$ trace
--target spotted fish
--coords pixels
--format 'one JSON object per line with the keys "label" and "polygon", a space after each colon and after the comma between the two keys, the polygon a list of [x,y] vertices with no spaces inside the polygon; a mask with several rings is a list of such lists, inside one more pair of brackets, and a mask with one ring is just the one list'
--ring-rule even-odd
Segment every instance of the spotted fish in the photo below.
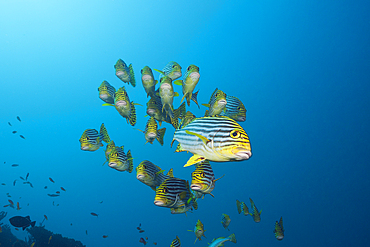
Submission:
{"label": "spotted fish", "polygon": [[154,190],[159,186],[167,179],[171,177],[173,177],[173,171],[174,170],[170,169],[166,176],[162,173],[165,172],[159,167],[155,165],[151,162],[147,160],[143,160],[136,168],[136,176],[138,180],[149,186]]}
{"label": "spotted fish", "polygon": [[164,135],[166,131],[166,128],[164,128],[158,129],[158,125],[156,121],[153,117],[150,117],[150,118],[147,123],[144,131],[137,129],[140,131],[144,133],[145,134],[145,138],[147,142],[145,144],[149,142],[149,143],[153,144],[154,140],[157,140],[163,147],[163,141]]}
{"label": "spotted fish", "polygon": [[208,104],[201,104],[204,106],[209,107],[209,110],[206,111],[205,116],[214,116],[219,115],[222,111],[226,111],[225,107],[227,103],[226,97],[227,97],[225,93],[217,88],[216,88],[214,92],[212,94],[210,100]]}
{"label": "spotted fish", "polygon": [[133,159],[131,155],[131,151],[130,150],[127,152],[127,156],[124,152],[124,148],[123,146],[121,147],[116,146],[111,152],[109,155],[109,159],[108,162],[109,167],[113,168],[119,171],[128,171],[130,174],[133,170]]}
{"label": "spotted fish", "polygon": [[246,111],[247,111],[243,103],[236,97],[227,95],[226,97],[227,103],[225,107],[225,111],[221,111],[220,116],[227,116],[239,122],[244,122],[246,119]]}
{"label": "spotted fish", "polygon": [[102,140],[103,141],[107,143],[111,140],[104,125],[104,123],[103,122],[100,128],[100,132],[94,129],[86,129],[79,140],[80,142],[81,150],[86,151],[95,151],[100,148],[99,147],[103,146]]}
{"label": "spotted fish", "polygon": [[199,71],[199,67],[198,67],[194,65],[190,65],[187,69],[182,80],[180,80],[174,81],[174,84],[179,85],[183,86],[182,87],[183,96],[180,103],[186,98],[187,102],[187,105],[190,106],[190,99],[194,101],[198,106],[199,109],[199,105],[197,101],[197,97],[198,91],[195,93],[193,93],[194,90],[199,81],[200,75]]}
{"label": "spotted fish", "polygon": [[275,226],[275,227],[274,231],[273,231],[277,240],[282,240],[284,238],[284,234],[283,221],[282,216],[279,221],[280,222],[276,221]]}
{"label": "spotted fish", "polygon": [[106,81],[103,81],[99,87],[98,89],[99,93],[99,98],[105,102],[106,103],[110,104],[114,104],[114,101],[116,89]]}
{"label": "spotted fish", "polygon": [[131,84],[134,88],[136,85],[135,77],[134,73],[133,68],[131,63],[128,67],[127,64],[121,59],[119,59],[114,66],[116,75],[119,79],[126,83]]}
{"label": "spotted fish", "polygon": [[203,162],[196,164],[196,168],[194,172],[193,171],[191,175],[192,179],[190,187],[193,191],[197,191],[202,193],[204,197],[204,194],[209,194],[213,197],[214,197],[212,193],[211,193],[213,190],[215,186],[215,182],[220,179],[220,178],[216,180],[214,175],[213,170],[208,160],[203,161]]}
{"label": "spotted fish", "polygon": [[259,211],[258,210],[253,201],[251,198],[249,198],[250,200],[252,212],[249,213],[252,217],[255,222],[257,223],[261,221],[261,219],[260,215],[262,211],[263,210]]}
{"label": "spotted fish", "polygon": [[250,141],[248,136],[244,129],[234,120],[227,117],[218,117],[207,117],[195,118],[188,124],[186,126],[180,123],[180,127],[175,132],[171,146],[176,139],[179,143],[175,152],[187,151],[194,154],[185,165],[185,167],[198,163],[206,159],[212,161],[222,162],[227,161],[240,161],[249,159],[252,154]]}

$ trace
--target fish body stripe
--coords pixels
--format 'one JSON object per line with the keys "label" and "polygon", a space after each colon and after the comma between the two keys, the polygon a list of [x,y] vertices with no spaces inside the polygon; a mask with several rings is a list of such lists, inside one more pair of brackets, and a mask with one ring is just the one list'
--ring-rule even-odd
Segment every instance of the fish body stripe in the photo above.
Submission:
{"label": "fish body stripe", "polygon": [[172,242],[170,246],[171,247],[180,247],[181,245],[181,243],[179,237],[177,236]]}
{"label": "fish body stripe", "polygon": [[[249,137],[241,126],[232,119],[225,117],[206,117],[195,119],[183,128],[175,131],[174,140],[177,140],[181,145],[183,150],[198,154],[207,158],[213,161],[225,161],[230,160],[230,157],[222,157],[224,156],[218,153],[223,149],[231,147],[242,146],[250,150],[250,144]],[[201,135],[211,141],[205,145],[203,141],[196,135],[188,134],[186,131],[192,132]],[[233,130],[239,131],[241,138],[234,138],[230,136]],[[212,158],[208,156],[212,154]],[[236,156],[234,160],[238,160]]]}
{"label": "fish body stripe", "polygon": [[[190,192],[189,189],[186,185],[186,181],[178,178],[169,178],[164,181],[157,189],[155,199],[159,198],[173,202],[170,206],[171,207],[177,207],[188,200],[190,196]],[[185,192],[183,191],[187,192],[187,196],[183,199],[185,200],[180,200],[179,195],[180,193]]]}
{"label": "fish body stripe", "polygon": [[[240,114],[240,112],[244,113],[244,116],[246,111],[244,106],[242,102],[237,98],[233,96],[226,96],[227,103],[226,106],[226,112],[222,112],[220,113],[221,117],[222,115],[226,116],[231,115]],[[238,110],[238,108],[239,106],[243,108],[240,110]]]}
{"label": "fish body stripe", "polygon": [[205,185],[207,189],[210,189],[213,184],[213,182],[215,179],[215,177],[212,168],[209,163],[210,162],[203,162],[205,163],[198,164],[195,170],[192,174],[192,180],[191,184],[199,183]]}

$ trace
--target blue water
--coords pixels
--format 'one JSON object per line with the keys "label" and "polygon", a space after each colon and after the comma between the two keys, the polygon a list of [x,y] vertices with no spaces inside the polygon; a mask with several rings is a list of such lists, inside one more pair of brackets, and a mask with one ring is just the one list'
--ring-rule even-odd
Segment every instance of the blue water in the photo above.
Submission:
{"label": "blue water", "polygon": [[[226,246],[364,246],[369,242],[369,154],[370,94],[370,5],[368,1],[196,1],[13,1],[3,2],[0,11],[0,82],[1,88],[0,141],[0,184],[0,206],[8,204],[7,192],[13,201],[20,203],[21,209],[1,208],[9,214],[2,222],[7,224],[9,218],[16,215],[29,216],[39,224],[47,214],[48,218],[44,223],[46,229],[80,241],[87,246],[143,246],[139,241],[140,237],[149,237],[147,246],[168,246],[178,234],[183,246],[205,246],[215,238],[236,233],[237,244],[227,242]],[[135,173],[119,172],[103,164],[105,160],[103,147],[94,152],[81,152],[78,140],[86,128],[98,129],[104,123],[112,140],[133,153],[135,167],[146,158],[167,171],[173,167],[175,177],[189,180],[193,167],[182,168],[192,154],[178,153],[170,145],[175,130],[166,122],[165,144],[146,144],[143,133],[133,128],[145,129],[146,120],[146,95],[140,79],[140,70],[145,66],[161,69],[170,61],[177,61],[184,68],[191,64],[199,65],[201,77],[197,86],[199,103],[206,103],[216,87],[241,100],[247,108],[247,121],[241,124],[250,137],[253,155],[250,160],[240,162],[212,163],[216,178],[225,175],[216,185],[213,195],[198,201],[199,209],[185,215],[172,215],[169,209],[154,206],[154,191],[136,179]],[[142,105],[137,107],[138,121],[134,128],[112,108],[102,106],[97,89],[104,79],[117,89],[124,84],[115,76],[114,65],[119,58],[134,65],[137,88],[125,85],[131,100]],[[255,223],[250,216],[238,215],[235,200],[249,202],[249,197],[253,199],[261,213],[261,223]],[[282,216],[284,221],[285,238],[278,242],[273,235],[274,223]],[[206,238],[193,244],[196,236],[191,231],[199,218],[204,224]],[[225,230],[220,223],[222,212],[231,216],[230,231]],[[206,107],[197,108],[193,102],[189,109],[198,117],[203,116]],[[62,185],[66,190],[57,199],[46,196],[60,189]],[[28,174],[34,188],[22,183],[19,177]],[[16,231],[12,226],[12,232],[22,240],[27,236],[26,232]],[[140,224],[145,233],[138,233],[136,227]],[[179,96],[174,103],[176,108],[181,100]],[[182,96],[180,86],[174,88]]]}

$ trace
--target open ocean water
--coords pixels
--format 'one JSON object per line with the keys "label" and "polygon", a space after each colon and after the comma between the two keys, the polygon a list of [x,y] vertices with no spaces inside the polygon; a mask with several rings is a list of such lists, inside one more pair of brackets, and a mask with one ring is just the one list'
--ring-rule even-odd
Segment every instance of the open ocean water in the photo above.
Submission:
{"label": "open ocean water", "polygon": [[[178,235],[182,246],[206,246],[214,239],[235,233],[237,243],[226,242],[225,246],[301,246],[365,246],[369,245],[370,193],[369,145],[370,107],[370,1],[329,1],[325,0],[295,1],[202,1],[198,0],[180,1],[69,1],[38,1],[14,0],[1,2],[0,13],[0,137],[0,207],[8,215],[1,221],[3,230],[13,216],[29,216],[39,226],[42,221],[47,230],[81,242],[88,247],[103,246],[144,246],[138,240],[148,237],[146,246],[169,246]],[[169,209],[153,205],[155,191],[136,179],[136,172],[119,172],[105,165],[104,146],[93,152],[81,151],[79,140],[85,129],[98,129],[103,122],[111,139],[118,145],[132,152],[134,168],[143,160],[149,160],[167,172],[173,167],[175,177],[190,180],[194,166],[183,167],[192,153],[174,153],[177,143],[171,148],[174,129],[168,122],[161,125],[166,128],[163,147],[157,142],[145,144],[144,134],[135,128],[143,130],[147,121],[146,110],[147,97],[142,85],[140,70],[145,66],[161,70],[170,60],[181,64],[183,73],[191,63],[200,67],[200,79],[197,86],[200,109],[193,102],[186,108],[198,117],[203,117],[212,92],[217,88],[240,99],[247,109],[247,120],[240,123],[250,137],[253,155],[248,161],[211,163],[216,178],[226,175],[216,183],[213,195],[197,200],[199,208],[185,214],[172,215]],[[131,100],[143,106],[136,106],[137,122],[133,128],[113,107],[103,107],[97,89],[105,79],[117,89],[124,85]],[[125,84],[115,76],[114,66],[118,58],[133,64],[137,87]],[[255,223],[251,217],[237,213],[236,200],[245,201],[250,209],[249,197],[261,211],[261,223]],[[283,216],[285,236],[281,242],[276,239],[273,232],[275,222]],[[203,222],[206,237],[195,243],[194,227],[198,218]],[[10,226],[11,233],[21,240],[29,237],[28,233]],[[16,241],[1,238],[1,246],[28,246]],[[229,231],[221,226],[222,213],[230,215]],[[173,100],[176,109],[182,97],[181,86],[174,85],[175,91],[181,95]],[[33,246],[60,246],[52,238],[49,244],[37,243]],[[9,207],[9,199],[20,205],[20,211]],[[33,188],[22,180],[28,172]],[[59,190],[60,197],[48,197]],[[157,80],[160,73],[152,71]],[[139,224],[145,232],[138,233]]]}

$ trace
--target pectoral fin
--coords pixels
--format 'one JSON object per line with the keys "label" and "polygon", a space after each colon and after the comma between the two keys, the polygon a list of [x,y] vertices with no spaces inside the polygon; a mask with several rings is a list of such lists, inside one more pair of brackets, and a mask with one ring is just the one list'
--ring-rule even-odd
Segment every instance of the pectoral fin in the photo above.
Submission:
{"label": "pectoral fin", "polygon": [[166,74],[162,71],[157,69],[152,69],[154,70],[164,75]]}
{"label": "pectoral fin", "polygon": [[192,135],[194,135],[201,139],[206,146],[207,144],[210,140],[203,136],[199,134],[186,130],[185,131],[186,133]]}
{"label": "pectoral fin", "polygon": [[114,106],[114,105],[109,103],[106,103],[102,104],[102,106]]}
{"label": "pectoral fin", "polygon": [[194,154],[188,161],[184,166],[184,167],[188,167],[189,166],[194,165],[206,159],[205,158],[204,156],[197,155],[199,154]]}

